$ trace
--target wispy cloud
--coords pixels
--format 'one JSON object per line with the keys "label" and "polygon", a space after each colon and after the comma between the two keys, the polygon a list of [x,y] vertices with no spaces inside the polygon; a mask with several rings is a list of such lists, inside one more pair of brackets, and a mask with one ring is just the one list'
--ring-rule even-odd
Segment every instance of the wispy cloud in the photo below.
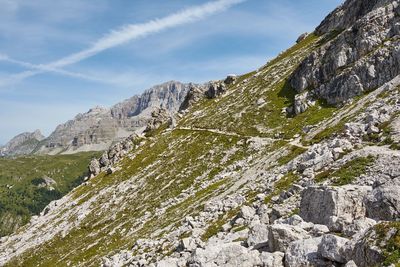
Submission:
{"label": "wispy cloud", "polygon": [[6,62],[26,68],[30,69],[32,70],[10,75],[5,79],[0,81],[0,86],[15,82],[29,77],[43,73],[50,72],[74,78],[90,81],[103,83],[110,84],[117,84],[114,79],[105,79],[95,75],[83,74],[83,73],[67,71],[60,68],[55,68],[48,65],[36,65],[31,63],[18,60],[11,58],[4,54],[0,54],[0,61]]}
{"label": "wispy cloud", "polygon": [[4,85],[12,82],[16,82],[40,74],[48,72],[52,72],[75,77],[87,78],[82,75],[61,70],[61,68],[72,65],[98,54],[104,51],[127,43],[136,39],[144,37],[167,29],[176,27],[203,19],[216,13],[221,12],[233,6],[246,1],[247,0],[216,0],[218,1],[209,2],[202,5],[192,7],[176,13],[172,14],[160,19],[156,19],[140,24],[129,24],[122,27],[107,34],[95,42],[88,48],[55,61],[45,64],[36,65],[11,59],[3,55],[3,58],[0,54],[0,60],[5,60],[34,70],[32,70],[12,75],[6,80],[0,81],[0,85]]}

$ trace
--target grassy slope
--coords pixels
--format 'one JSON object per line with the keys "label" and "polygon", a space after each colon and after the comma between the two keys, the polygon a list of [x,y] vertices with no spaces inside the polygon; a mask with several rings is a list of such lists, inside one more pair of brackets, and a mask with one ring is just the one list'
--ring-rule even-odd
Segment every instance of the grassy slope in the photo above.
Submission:
{"label": "grassy slope", "polygon": [[[81,183],[83,177],[86,173],[89,160],[99,154],[97,153],[81,153],[74,155],[48,156],[31,156],[15,158],[0,158],[0,236],[9,234],[19,226],[28,222],[31,216],[39,213],[50,201],[60,198]],[[43,177],[51,177],[57,184],[53,185],[54,190],[37,186],[43,183]]]}
{"label": "grassy slope", "polygon": [[[276,132],[282,132],[284,137],[289,138],[301,131],[303,126],[315,124],[332,115],[336,109],[319,105],[294,118],[290,118],[281,114],[281,109],[289,106],[293,103],[294,91],[288,86],[287,79],[292,71],[310,51],[318,46],[318,38],[311,34],[307,39],[287,51],[261,69],[261,75],[254,77],[255,72],[243,75],[236,84],[230,87],[226,96],[212,100],[204,100],[197,104],[185,118],[179,122],[178,129],[171,132],[157,133],[121,164],[122,170],[110,175],[102,174],[90,181],[92,186],[80,186],[73,194],[80,204],[95,199],[88,215],[81,225],[64,237],[58,236],[45,244],[29,251],[17,259],[9,263],[9,266],[64,266],[68,264],[86,266],[97,266],[102,256],[112,254],[115,250],[131,248],[137,239],[161,236],[164,232],[168,232],[188,214],[194,214],[201,210],[204,201],[224,190],[232,183],[229,176],[210,185],[203,187],[202,182],[215,178],[218,173],[237,161],[255,153],[246,143],[251,136],[273,137]],[[185,200],[169,207],[164,214],[154,216],[155,211],[168,199],[175,197],[188,188],[194,189],[196,193]],[[179,127],[186,128],[194,127],[206,129],[215,129],[238,134],[234,136],[204,131],[180,130]],[[287,145],[281,139],[270,145],[273,149]],[[263,107],[258,107],[256,103],[258,98],[264,98],[268,103]],[[112,200],[114,194],[123,198],[122,204],[115,204]],[[140,218],[148,211],[151,215],[146,221]],[[246,85],[241,82],[248,78]],[[124,186],[123,192],[118,190]],[[288,151],[294,151],[288,146]]]}

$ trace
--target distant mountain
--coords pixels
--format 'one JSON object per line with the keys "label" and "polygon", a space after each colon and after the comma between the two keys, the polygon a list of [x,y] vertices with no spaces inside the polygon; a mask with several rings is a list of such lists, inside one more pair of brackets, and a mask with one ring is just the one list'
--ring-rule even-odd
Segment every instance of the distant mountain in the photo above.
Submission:
{"label": "distant mountain", "polygon": [[[6,146],[6,154],[16,155],[36,153],[39,154],[57,154],[61,153],[68,154],[86,151],[100,151],[108,149],[112,144],[125,138],[137,131],[143,130],[151,118],[152,111],[158,108],[163,108],[170,114],[177,112],[180,106],[184,100],[191,85],[174,81],[169,81],[146,90],[143,94],[135,96],[122,102],[117,104],[110,108],[95,107],[83,114],[79,114],[73,119],[56,127],[56,129],[46,139],[41,136],[40,140],[36,139],[30,143],[26,149],[19,149],[18,146],[12,145]],[[15,140],[22,140],[19,135]],[[28,141],[23,138],[24,142]],[[26,134],[20,135],[24,137]]]}
{"label": "distant mountain", "polygon": [[18,135],[13,138],[5,145],[1,147],[0,148],[0,155],[3,156],[15,156],[29,154],[33,152],[40,142],[41,141],[45,138],[40,131],[41,130],[36,130],[36,131],[29,133],[31,132],[26,132]]}

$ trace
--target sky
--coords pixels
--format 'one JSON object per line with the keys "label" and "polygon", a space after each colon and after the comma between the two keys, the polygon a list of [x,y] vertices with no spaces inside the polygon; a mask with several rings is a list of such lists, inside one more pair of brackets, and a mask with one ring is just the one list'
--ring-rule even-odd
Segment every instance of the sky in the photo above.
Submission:
{"label": "sky", "polygon": [[0,0],[0,144],[6,143],[10,138],[22,132],[39,129],[48,136],[58,125],[95,106],[108,107],[134,95],[139,94],[154,85],[171,80],[186,82],[204,82],[223,78],[228,74],[241,74],[258,68],[287,48],[293,45],[300,34],[313,31],[327,14],[340,4],[340,0],[135,0]]}

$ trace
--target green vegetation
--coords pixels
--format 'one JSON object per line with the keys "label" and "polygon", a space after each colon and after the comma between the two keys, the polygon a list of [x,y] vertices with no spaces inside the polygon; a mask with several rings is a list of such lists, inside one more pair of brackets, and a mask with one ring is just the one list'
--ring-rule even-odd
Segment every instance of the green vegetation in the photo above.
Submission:
{"label": "green vegetation", "polygon": [[333,186],[339,186],[346,185],[351,183],[357,178],[366,172],[367,168],[373,164],[376,159],[372,156],[368,156],[366,157],[362,157],[356,158],[348,162],[342,166],[337,170],[334,171],[330,170],[326,170],[318,174],[317,174],[315,178],[316,182],[323,182],[329,178],[333,178]]}
{"label": "green vegetation", "polygon": [[319,46],[321,46],[326,43],[334,39],[344,31],[341,29],[335,29],[329,32],[329,33],[324,35],[324,36],[318,43]]}
{"label": "green vegetation", "polygon": [[393,143],[390,145],[390,149],[395,150],[400,150],[400,144],[398,143]]}
{"label": "green vegetation", "polygon": [[393,264],[397,267],[400,267],[400,222],[382,222],[384,223],[377,224],[374,228],[375,232],[376,230],[377,237],[374,243],[383,250],[384,259],[383,266],[389,266]]}
{"label": "green vegetation", "polygon": [[299,215],[300,214],[300,210],[301,209],[297,208],[295,209],[288,214],[287,217],[289,218],[295,215]]}
{"label": "green vegetation", "polygon": [[[72,197],[76,199],[79,205],[91,199],[96,199],[88,215],[83,221],[80,227],[75,228],[65,237],[58,236],[35,250],[29,251],[10,265],[45,266],[64,265],[65,259],[61,260],[56,256],[69,251],[68,260],[73,266],[84,261],[86,266],[98,266],[100,257],[106,255],[111,251],[131,248],[139,238],[147,238],[158,230],[178,225],[185,216],[193,215],[201,211],[206,200],[222,192],[231,182],[229,177],[214,182],[203,189],[202,184],[209,180],[233,163],[255,152],[248,146],[247,138],[204,131],[177,129],[175,130],[158,133],[152,138],[145,139],[142,145],[133,151],[131,155],[120,162],[121,170],[109,175],[101,174],[89,181],[89,186],[81,186],[74,190]],[[166,202],[176,197],[189,188],[195,189],[196,193],[181,201],[167,208],[164,213],[158,216],[150,217],[147,221],[139,220],[146,212],[153,214]],[[102,190],[123,184],[128,182],[126,191],[120,195],[124,197],[123,208],[112,203],[112,193],[116,190]],[[129,235],[120,232],[124,229],[126,231],[135,231]],[[157,235],[162,235],[164,231],[160,231]]]}
{"label": "green vegetation", "polygon": [[346,120],[341,120],[340,122],[335,125],[334,126],[325,128],[325,129],[314,136],[311,140],[306,143],[311,144],[315,144],[320,142],[326,139],[331,137],[333,134],[337,134],[343,132],[344,130],[344,126],[346,122]]}
{"label": "green vegetation", "polygon": [[209,226],[206,231],[201,237],[202,241],[206,241],[213,236],[222,231],[223,228],[222,228],[225,223],[234,218],[238,214],[239,210],[239,208],[238,208],[230,211],[225,214],[220,216],[217,221],[216,221]]}
{"label": "green vegetation", "polygon": [[[322,118],[321,114],[325,112],[320,110],[326,108],[319,106],[311,109],[307,114],[294,117],[287,116],[281,112],[282,109],[293,105],[296,92],[291,87],[288,81],[289,75],[316,45],[318,39],[315,35],[311,34],[305,40],[289,49],[263,67],[255,77],[254,72],[243,76],[233,85],[229,86],[228,91],[233,92],[225,97],[211,100],[205,99],[192,108],[192,113],[180,122],[178,126],[187,127],[192,127],[207,129],[218,129],[222,131],[234,132],[244,136],[262,136],[271,137],[277,132],[283,132],[287,138],[291,138],[295,134],[300,132],[305,125],[319,122]],[[257,105],[257,99],[264,99],[267,103],[261,106]],[[246,84],[241,82],[247,80]]]}
{"label": "green vegetation", "polygon": [[[74,155],[46,156],[34,156],[14,158],[0,158],[0,236],[6,235],[12,232],[18,227],[28,222],[31,216],[39,214],[48,203],[52,201],[60,198],[82,182],[83,177],[87,172],[87,167],[91,158],[98,156],[98,153],[82,153]],[[46,179],[51,182],[46,185]]]}
{"label": "green vegetation", "polygon": [[273,197],[278,195],[284,191],[289,189],[295,182],[299,180],[300,177],[292,172],[290,173],[289,173],[276,182],[275,182],[274,186],[274,190],[265,198],[264,203],[268,205]]}
{"label": "green vegetation", "polygon": [[286,164],[292,160],[306,151],[306,149],[301,147],[295,146],[291,146],[290,149],[289,153],[285,156],[281,157],[278,161],[279,165],[283,165]]}

